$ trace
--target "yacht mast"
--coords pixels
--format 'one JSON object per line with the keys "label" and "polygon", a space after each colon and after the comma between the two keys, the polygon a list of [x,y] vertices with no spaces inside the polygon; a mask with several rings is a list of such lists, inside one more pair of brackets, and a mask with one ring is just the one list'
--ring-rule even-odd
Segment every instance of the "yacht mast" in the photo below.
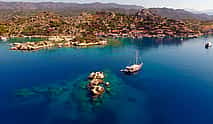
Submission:
{"label": "yacht mast", "polygon": [[136,64],[138,64],[138,51],[136,51]]}

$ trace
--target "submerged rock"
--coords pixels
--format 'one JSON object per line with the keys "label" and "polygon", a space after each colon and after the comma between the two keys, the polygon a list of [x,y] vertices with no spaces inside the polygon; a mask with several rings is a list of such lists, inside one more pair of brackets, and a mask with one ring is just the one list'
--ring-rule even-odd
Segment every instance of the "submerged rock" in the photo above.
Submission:
{"label": "submerged rock", "polygon": [[23,97],[35,95],[37,94],[29,89],[21,89],[16,91],[16,96],[23,96]]}
{"label": "submerged rock", "polygon": [[105,85],[106,87],[110,87],[110,83],[108,82],[106,82]]}
{"label": "submerged rock", "polygon": [[[92,116],[94,111],[99,111],[97,110],[105,106],[103,105],[106,104],[110,104],[112,101],[114,96],[119,92],[121,84],[122,84],[120,79],[111,73],[110,72],[106,72],[104,73],[105,77],[104,80],[100,79],[95,80],[100,82],[92,87],[94,88],[88,89],[87,84],[91,82],[93,80],[85,80],[86,74],[84,74],[80,77],[74,80],[61,84],[51,84],[48,86],[37,87],[33,87],[28,89],[23,89],[17,90],[16,94],[17,98],[28,103],[27,101],[39,101],[35,99],[40,99],[39,103],[40,102],[46,103],[48,104],[47,108],[51,109],[51,112],[53,112],[54,116],[62,116],[58,114],[61,109],[61,113],[66,113],[67,118],[76,118],[73,113],[74,111],[75,115],[78,111],[78,117],[91,115]],[[109,88],[109,86],[107,87],[105,82],[106,80],[112,82],[112,83]],[[25,96],[28,96],[26,100]],[[21,97],[25,97],[22,100]],[[96,96],[97,97],[92,97],[92,96]],[[56,110],[57,112],[53,111]]]}

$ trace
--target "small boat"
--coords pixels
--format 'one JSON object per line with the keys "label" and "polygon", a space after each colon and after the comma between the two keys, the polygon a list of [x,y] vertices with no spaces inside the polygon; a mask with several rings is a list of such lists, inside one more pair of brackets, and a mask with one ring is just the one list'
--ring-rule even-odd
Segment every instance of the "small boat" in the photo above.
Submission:
{"label": "small boat", "polygon": [[206,42],[205,45],[206,50],[207,49],[211,47],[212,47],[212,42]]}
{"label": "small boat", "polygon": [[130,74],[135,73],[141,70],[143,65],[143,62],[138,62],[138,58],[137,53],[136,51],[136,60],[135,64],[128,66],[124,67],[126,68],[119,71]]}
{"label": "small boat", "polygon": [[7,41],[7,37],[0,37],[0,40],[5,41]]}

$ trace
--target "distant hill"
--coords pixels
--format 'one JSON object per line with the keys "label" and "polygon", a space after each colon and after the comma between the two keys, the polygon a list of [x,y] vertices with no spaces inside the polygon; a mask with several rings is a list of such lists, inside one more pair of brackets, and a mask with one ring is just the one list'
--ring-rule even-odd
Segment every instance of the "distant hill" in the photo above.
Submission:
{"label": "distant hill", "polygon": [[194,14],[207,14],[207,13],[194,9],[186,8],[183,10],[190,12]]}
{"label": "distant hill", "polygon": [[201,11],[193,9],[184,9],[195,14],[202,14],[203,13],[208,15],[212,15],[213,17],[213,9],[205,10],[201,10]]}
{"label": "distant hill", "polygon": [[27,2],[0,2],[0,17],[6,18],[10,17],[14,15],[32,15],[32,13],[36,12],[47,11],[51,11],[57,13],[61,15],[70,16],[75,16],[79,15],[82,11],[111,11],[118,12],[124,14],[135,14],[138,10],[143,8],[142,6],[130,5],[123,5],[112,3],[94,3],[84,4],[72,3],[52,2],[43,2],[39,3]]}
{"label": "distant hill", "polygon": [[162,8],[150,8],[151,11],[157,14],[162,16],[167,17],[174,19],[194,19],[206,21],[213,20],[213,16],[201,13],[197,13],[197,14],[187,11],[183,9],[178,9]]}
{"label": "distant hill", "polygon": [[211,10],[205,10],[201,12],[205,13],[209,15],[212,15],[213,17],[213,9]]}
{"label": "distant hill", "polygon": [[[8,19],[14,16],[31,16],[35,14],[35,13],[47,11],[53,12],[63,16],[76,16],[80,15],[81,12],[85,11],[89,12],[106,11],[111,11],[127,15],[133,15],[139,10],[144,8],[143,6],[131,5],[123,5],[112,3],[97,3],[99,2],[93,3],[81,4],[77,3],[73,3],[53,2],[24,2],[0,2],[0,20],[3,20]],[[158,15],[174,19],[193,19],[206,21],[213,20],[213,15],[211,16],[206,14],[196,13],[195,13],[181,9],[160,8],[150,8],[151,12],[152,11]]]}
{"label": "distant hill", "polygon": [[42,2],[38,3],[26,2],[0,2],[0,10],[10,9],[23,10],[41,10],[52,9],[50,10],[66,9],[70,8],[75,9],[73,8],[82,9],[109,9],[113,8],[130,9],[139,9],[143,8],[142,6],[130,5],[124,5],[113,3],[98,3],[100,2],[84,4],[75,3],[71,3],[55,2]]}

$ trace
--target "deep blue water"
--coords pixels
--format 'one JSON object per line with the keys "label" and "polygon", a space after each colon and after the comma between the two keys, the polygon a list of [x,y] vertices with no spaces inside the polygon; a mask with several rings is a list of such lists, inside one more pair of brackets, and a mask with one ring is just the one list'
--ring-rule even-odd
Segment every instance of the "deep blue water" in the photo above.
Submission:
{"label": "deep blue water", "polygon": [[[0,123],[3,124],[92,124],[100,123],[105,124],[131,124],[135,123],[148,124],[213,124],[213,48],[208,50],[204,48],[204,44],[205,38],[198,38],[181,41],[179,40],[158,40],[144,39],[137,40],[127,39],[123,39],[120,45],[113,46],[77,49],[79,48],[63,48],[59,49],[43,50],[35,52],[27,52],[9,51],[8,43],[0,43]],[[107,70],[116,78],[114,82],[121,82],[115,84],[114,93],[95,109],[89,110],[89,103],[81,99],[87,99],[84,95],[80,96],[81,91],[75,87],[78,83],[77,79],[85,77],[90,71]],[[46,95],[33,95],[22,98],[15,95],[17,90],[22,89],[31,89],[35,87],[49,88],[47,87],[67,87],[67,91],[53,97]],[[135,75],[128,76],[119,72],[120,69],[131,63],[135,55],[137,49],[144,62],[144,66],[142,71]],[[209,37],[209,40],[213,41],[213,37]]]}

